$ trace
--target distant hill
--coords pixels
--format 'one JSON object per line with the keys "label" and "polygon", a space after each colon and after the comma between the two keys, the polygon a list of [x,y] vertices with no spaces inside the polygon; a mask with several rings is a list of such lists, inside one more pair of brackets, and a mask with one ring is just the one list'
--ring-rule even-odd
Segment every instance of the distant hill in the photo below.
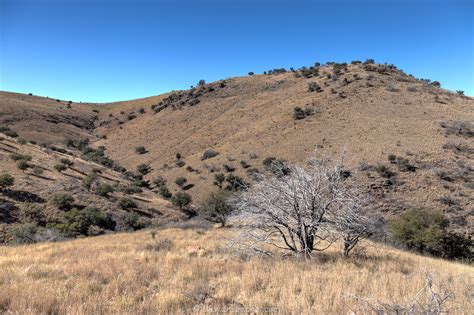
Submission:
{"label": "distant hill", "polygon": [[[362,179],[373,196],[374,214],[386,220],[410,208],[422,207],[440,210],[447,215],[457,230],[473,233],[474,147],[474,100],[461,94],[442,89],[437,82],[417,79],[390,65],[355,62],[351,64],[334,63],[295,70],[276,69],[263,74],[227,79],[207,84],[203,82],[191,89],[143,99],[105,104],[81,104],[5,92],[0,93],[0,124],[17,133],[19,138],[64,148],[67,140],[88,139],[92,148],[103,147],[107,156],[127,170],[134,171],[139,164],[148,164],[151,171],[144,176],[157,198],[161,198],[153,181],[161,175],[172,194],[183,189],[174,183],[177,177],[187,177],[186,191],[192,195],[196,207],[211,191],[219,189],[214,183],[216,174],[234,175],[251,185],[253,174],[267,171],[262,162],[270,156],[289,163],[305,162],[311,156],[343,157],[350,171],[363,173]],[[12,172],[16,165],[7,162],[7,151],[0,151],[0,172]],[[40,192],[44,184],[31,180],[30,187]],[[25,186],[22,174],[18,174],[15,188]],[[12,143],[1,141],[0,146],[5,150]],[[82,155],[76,148],[68,148],[78,157]],[[143,154],[137,153],[137,147],[144,147]],[[12,144],[21,151],[22,145]],[[169,203],[163,200],[163,208]]]}

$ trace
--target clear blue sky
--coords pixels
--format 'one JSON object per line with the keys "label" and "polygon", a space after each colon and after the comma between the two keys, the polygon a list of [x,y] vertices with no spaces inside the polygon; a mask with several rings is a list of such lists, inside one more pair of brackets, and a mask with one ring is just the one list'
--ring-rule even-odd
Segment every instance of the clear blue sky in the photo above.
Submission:
{"label": "clear blue sky", "polygon": [[128,0],[0,0],[0,90],[20,92],[69,100],[102,102],[150,96],[176,89],[184,89],[202,79],[212,81],[228,77],[246,75],[250,70],[258,73],[277,67],[296,67],[312,65],[316,61],[325,62],[330,61],[347,62],[358,59],[374,58],[378,62],[392,63],[415,76],[440,81],[444,87],[453,90],[463,90],[469,95],[474,95],[474,0],[325,1],[215,0],[136,1]]}

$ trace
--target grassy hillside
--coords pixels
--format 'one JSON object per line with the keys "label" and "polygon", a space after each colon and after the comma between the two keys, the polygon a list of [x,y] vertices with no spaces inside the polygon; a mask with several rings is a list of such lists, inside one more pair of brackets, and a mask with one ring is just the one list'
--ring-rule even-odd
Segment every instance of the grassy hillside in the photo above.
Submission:
{"label": "grassy hillside", "polygon": [[338,245],[323,253],[318,253],[310,260],[262,258],[236,253],[225,246],[225,242],[237,233],[237,229],[218,229],[195,225],[181,228],[170,228],[125,234],[109,235],[64,242],[0,248],[0,309],[7,313],[63,314],[70,313],[164,313],[218,311],[224,312],[329,314],[372,313],[379,311],[404,313],[412,306],[415,313],[426,313],[429,307],[436,310],[436,302],[446,299],[441,305],[442,311],[454,314],[467,314],[472,307],[473,266],[419,256],[367,242],[351,258],[343,259]]}

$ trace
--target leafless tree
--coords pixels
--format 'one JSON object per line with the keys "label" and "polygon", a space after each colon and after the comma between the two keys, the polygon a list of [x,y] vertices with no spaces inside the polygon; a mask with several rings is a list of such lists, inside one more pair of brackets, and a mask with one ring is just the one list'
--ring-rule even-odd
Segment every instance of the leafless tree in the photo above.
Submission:
{"label": "leafless tree", "polygon": [[[348,255],[360,239],[367,234],[369,221],[361,213],[368,200],[362,188],[357,183],[350,172],[344,169],[342,163],[334,164],[327,160],[311,160],[306,167],[296,165],[288,167],[288,175],[282,176],[264,177],[251,188],[236,198],[238,211],[234,218],[240,220],[248,229],[248,236],[253,238],[252,248],[257,243],[266,243],[293,252],[298,255],[311,256],[312,251],[320,251],[327,248],[336,241],[341,234],[345,243],[344,250],[344,255]],[[319,246],[324,243],[324,247]]]}

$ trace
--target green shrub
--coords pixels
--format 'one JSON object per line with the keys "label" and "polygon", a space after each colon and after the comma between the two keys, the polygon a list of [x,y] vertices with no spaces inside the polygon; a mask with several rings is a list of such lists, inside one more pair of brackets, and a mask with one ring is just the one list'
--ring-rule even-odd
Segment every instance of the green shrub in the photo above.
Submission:
{"label": "green shrub", "polygon": [[137,166],[137,172],[143,175],[144,175],[148,174],[151,170],[151,167],[149,165],[145,164],[141,164]]}
{"label": "green shrub", "polygon": [[22,139],[19,139],[17,140],[20,145],[25,145],[27,143],[26,140]]}
{"label": "green shrub", "polygon": [[29,168],[30,166],[26,160],[20,160],[16,162],[16,164],[18,168],[19,169],[23,171]]}
{"label": "green shrub", "polygon": [[30,155],[26,155],[17,153],[12,153],[11,155],[10,153],[10,158],[14,161],[22,161],[20,160],[27,161],[31,161],[32,157]]}
{"label": "green shrub", "polygon": [[321,92],[322,90],[322,88],[315,82],[309,82],[308,85],[308,91],[311,92]]}
{"label": "green shrub", "polygon": [[473,259],[473,242],[471,239],[455,233],[447,232],[448,221],[442,213],[428,210],[418,209],[410,209],[389,223],[389,227],[395,241],[405,246],[409,249],[424,253],[451,259]]}
{"label": "green shrub", "polygon": [[187,179],[184,177],[180,177],[176,178],[175,182],[178,186],[182,188],[187,182]]}
{"label": "green shrub", "polygon": [[225,175],[222,173],[218,173],[214,175],[214,179],[213,184],[219,187],[220,188],[222,188],[222,186],[225,180]]}
{"label": "green shrub", "polygon": [[134,209],[138,207],[135,201],[129,198],[125,197],[124,197],[120,199],[118,204],[121,209],[126,210]]}
{"label": "green shrub", "polygon": [[233,174],[229,174],[225,179],[227,183],[226,188],[227,190],[232,191],[239,191],[246,190],[248,186],[248,182],[247,184],[242,178],[238,176]]}
{"label": "green shrub", "polygon": [[15,227],[12,229],[11,234],[13,239],[13,243],[20,244],[28,244],[35,243],[36,241],[35,237],[36,233],[38,230],[38,226],[34,223],[27,223]]}
{"label": "green shrub", "polygon": [[129,194],[140,193],[143,191],[140,187],[133,185],[129,185],[123,189],[123,191],[125,194]]}
{"label": "green shrub", "polygon": [[41,207],[33,203],[28,202],[24,202],[20,207],[20,219],[22,222],[29,223],[35,223],[41,225],[45,224],[45,218]]}
{"label": "green shrub", "polygon": [[44,170],[44,169],[38,166],[34,166],[33,170],[33,174],[37,176],[39,176],[43,174]]}
{"label": "green shrub", "polygon": [[166,186],[167,185],[162,185],[160,186],[159,187],[159,194],[165,199],[170,199],[172,196],[172,194]]}
{"label": "green shrub", "polygon": [[281,160],[276,158],[277,157],[266,157],[268,158],[264,159],[262,163],[266,171],[271,172],[271,173],[278,177],[288,175],[290,171],[290,170],[286,164]]}
{"label": "green shrub", "polygon": [[211,194],[200,207],[200,214],[208,220],[212,222],[220,223],[223,226],[225,226],[227,217],[234,209],[233,205],[228,201],[229,195],[230,194],[223,191],[219,191],[219,192]]}
{"label": "green shrub", "polygon": [[2,190],[2,191],[14,185],[14,181],[15,181],[14,177],[9,174],[1,174],[0,177],[0,190]]}
{"label": "green shrub", "polygon": [[204,160],[212,158],[220,154],[216,151],[211,149],[206,149],[208,150],[205,150],[201,158],[201,160]]}
{"label": "green shrub", "polygon": [[62,158],[61,157],[60,162],[66,166],[70,167],[70,166],[74,165],[74,162],[67,158]]}
{"label": "green shrub", "polygon": [[166,185],[166,181],[162,176],[158,175],[153,182],[157,187],[159,187],[165,185]]}
{"label": "green shrub", "polygon": [[146,227],[150,223],[141,217],[135,212],[129,212],[124,216],[123,221],[124,227],[128,230],[138,230]]}
{"label": "green shrub", "polygon": [[143,154],[147,153],[147,151],[144,146],[139,146],[135,148],[135,152],[138,154]]}
{"label": "green shrub", "polygon": [[98,177],[98,175],[94,173],[90,173],[82,179],[82,186],[86,188],[88,190],[90,190],[95,181],[97,181]]}
{"label": "green shrub", "polygon": [[68,168],[66,165],[62,164],[58,164],[53,167],[56,169],[59,173],[60,171],[60,173]]}
{"label": "green shrub", "polygon": [[109,197],[109,194],[114,192],[114,188],[110,185],[105,183],[97,185],[97,186],[95,190],[96,194],[103,197]]}
{"label": "green shrub", "polygon": [[171,201],[173,205],[174,206],[178,207],[181,211],[182,210],[192,202],[192,196],[185,192],[179,191],[171,197]]}
{"label": "green shrub", "polygon": [[[64,223],[56,225],[66,236],[74,237],[80,235],[87,235],[91,234],[95,235],[102,234],[101,229],[114,230],[115,226],[115,223],[108,214],[101,212],[95,207],[87,207],[81,210],[73,209],[64,214]],[[92,226],[97,228],[91,229]]]}
{"label": "green shrub", "polygon": [[48,200],[51,204],[62,210],[67,210],[71,208],[75,200],[71,195],[64,193],[54,193]]}

